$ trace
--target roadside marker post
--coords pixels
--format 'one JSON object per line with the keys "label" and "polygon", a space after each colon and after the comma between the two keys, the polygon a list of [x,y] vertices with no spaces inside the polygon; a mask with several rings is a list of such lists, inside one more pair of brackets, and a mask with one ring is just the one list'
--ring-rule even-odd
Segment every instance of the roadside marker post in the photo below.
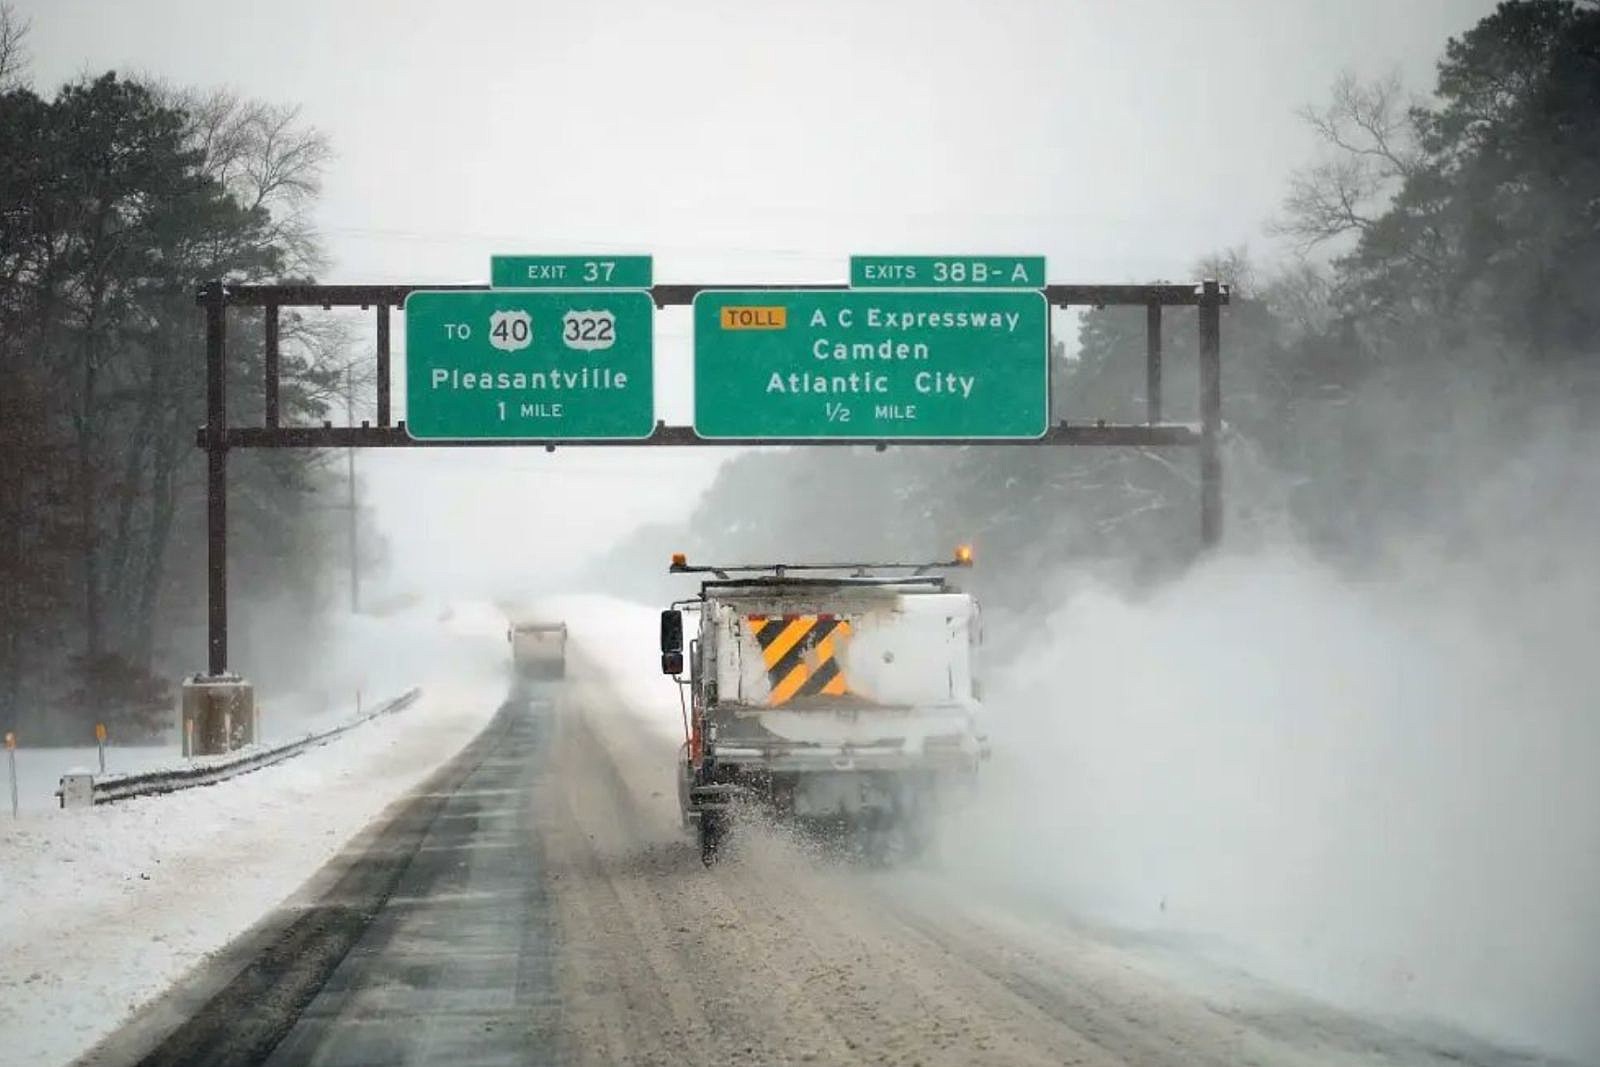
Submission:
{"label": "roadside marker post", "polygon": [[16,736],[14,732],[6,732],[4,739],[8,755],[11,805],[14,819],[18,817],[19,804],[15,756]]}
{"label": "roadside marker post", "polygon": [[105,745],[107,738],[107,727],[102,723],[97,723],[95,729],[97,743],[99,763],[99,770],[102,775],[106,773]]}

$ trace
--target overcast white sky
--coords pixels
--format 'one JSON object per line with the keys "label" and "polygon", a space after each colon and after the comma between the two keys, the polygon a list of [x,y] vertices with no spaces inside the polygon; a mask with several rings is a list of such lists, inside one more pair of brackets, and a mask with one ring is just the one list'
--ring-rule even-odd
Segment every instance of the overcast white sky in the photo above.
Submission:
{"label": "overcast white sky", "polygon": [[[1492,9],[1494,0],[938,0],[875,2],[416,0],[12,0],[32,26],[33,75],[40,89],[107,67],[304,106],[304,119],[327,132],[337,153],[318,214],[332,259],[325,281],[485,281],[492,252],[634,251],[654,253],[658,281],[842,281],[850,252],[1043,252],[1053,281],[1113,282],[1185,277],[1199,255],[1242,242],[1269,254],[1261,224],[1275,211],[1288,172],[1311,151],[1293,109],[1322,99],[1341,69],[1376,75],[1397,67],[1412,88],[1427,90],[1444,41]],[[476,582],[513,564],[536,535],[546,558],[567,559],[608,542],[635,519],[679,513],[706,480],[720,452],[434,451],[362,459],[401,567],[472,545],[471,558],[433,575],[442,582]],[[658,418],[689,420],[687,310],[658,314]]]}

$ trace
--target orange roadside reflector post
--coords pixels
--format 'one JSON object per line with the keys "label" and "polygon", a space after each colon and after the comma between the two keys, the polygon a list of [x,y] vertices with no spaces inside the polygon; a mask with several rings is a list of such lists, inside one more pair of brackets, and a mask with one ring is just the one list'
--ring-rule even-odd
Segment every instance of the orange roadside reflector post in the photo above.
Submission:
{"label": "orange roadside reflector post", "polygon": [[5,746],[8,753],[11,804],[14,819],[18,817],[19,810],[15,759],[16,737],[15,733],[7,731],[4,736]]}

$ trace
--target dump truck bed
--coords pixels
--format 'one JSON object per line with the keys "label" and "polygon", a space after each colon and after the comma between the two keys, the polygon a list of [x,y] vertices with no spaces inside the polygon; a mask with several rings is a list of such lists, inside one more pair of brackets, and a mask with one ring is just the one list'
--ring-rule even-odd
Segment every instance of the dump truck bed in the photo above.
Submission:
{"label": "dump truck bed", "polygon": [[908,590],[892,588],[757,588],[708,595],[706,625],[716,630],[709,645],[714,661],[703,665],[716,681],[719,702],[759,711],[922,709],[965,706],[971,701],[973,654],[978,622],[974,602],[966,594],[942,591]]}
{"label": "dump truck bed", "polygon": [[513,663],[518,672],[529,677],[560,677],[564,675],[565,651],[567,633],[565,623],[517,623],[512,626],[508,635],[512,648]]}

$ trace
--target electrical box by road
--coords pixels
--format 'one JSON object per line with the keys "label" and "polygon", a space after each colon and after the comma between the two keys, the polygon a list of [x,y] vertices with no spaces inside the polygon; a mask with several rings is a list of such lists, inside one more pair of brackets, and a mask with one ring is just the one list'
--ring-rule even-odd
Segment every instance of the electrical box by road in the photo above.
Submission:
{"label": "electrical box by road", "polygon": [[73,770],[63,774],[60,780],[60,794],[62,809],[88,808],[93,806],[93,774],[87,771]]}

